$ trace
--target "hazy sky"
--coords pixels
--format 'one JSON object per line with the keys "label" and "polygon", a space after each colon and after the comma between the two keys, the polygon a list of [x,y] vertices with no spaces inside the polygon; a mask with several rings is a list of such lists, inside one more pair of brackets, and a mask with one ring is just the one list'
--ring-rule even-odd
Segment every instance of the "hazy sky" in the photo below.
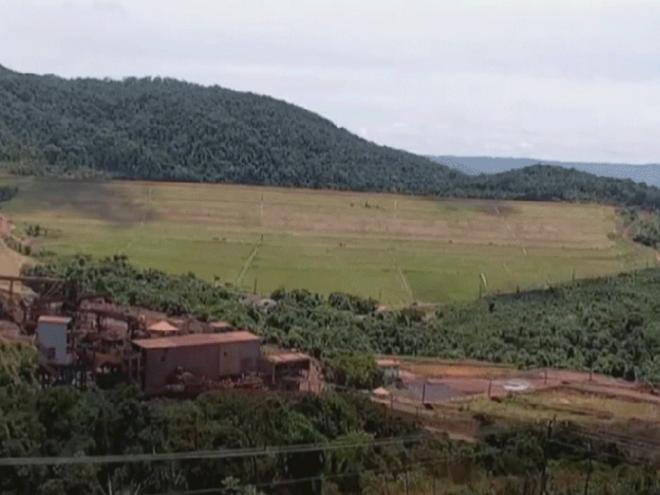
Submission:
{"label": "hazy sky", "polygon": [[269,1],[181,0],[0,0],[0,63],[14,70],[72,76],[166,75],[197,82],[268,94],[304,106],[371,140],[421,153],[520,156],[597,161],[660,162],[660,0],[581,1],[359,0],[273,0]]}

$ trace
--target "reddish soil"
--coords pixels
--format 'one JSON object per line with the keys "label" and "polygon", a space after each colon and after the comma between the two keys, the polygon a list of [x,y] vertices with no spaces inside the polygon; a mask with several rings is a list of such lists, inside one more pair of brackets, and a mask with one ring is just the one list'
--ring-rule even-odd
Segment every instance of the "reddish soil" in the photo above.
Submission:
{"label": "reddish soil", "polygon": [[[407,361],[398,357],[401,362],[400,388],[390,388],[390,396],[378,400],[392,411],[404,415],[413,415],[427,428],[444,432],[458,439],[476,439],[483,426],[471,412],[469,402],[477,397],[490,395],[495,401],[512,394],[528,394],[555,389],[587,394],[609,399],[639,403],[648,403],[660,406],[660,396],[640,383],[632,383],[601,375],[568,370],[542,369],[523,371],[508,367],[470,361],[424,360]],[[633,457],[640,456],[650,459],[652,449],[660,450],[660,421],[616,421],[608,409],[606,400],[603,408],[587,407],[576,407],[570,404],[549,404],[548,408],[585,416],[583,434],[601,444],[614,443]],[[512,420],[506,416],[490,418],[498,423]],[[619,432],[614,437],[606,432],[608,428]]]}
{"label": "reddish soil", "polygon": [[564,386],[579,386],[587,389],[591,386],[593,393],[660,402],[660,398],[651,394],[638,384],[601,375],[577,371],[550,369],[539,369],[523,371],[509,367],[471,361],[448,361],[444,360],[412,361],[402,360],[400,377],[408,392],[407,396],[421,401],[423,394],[427,402],[437,402],[481,394],[489,394],[494,397],[503,397],[510,393],[523,393]]}

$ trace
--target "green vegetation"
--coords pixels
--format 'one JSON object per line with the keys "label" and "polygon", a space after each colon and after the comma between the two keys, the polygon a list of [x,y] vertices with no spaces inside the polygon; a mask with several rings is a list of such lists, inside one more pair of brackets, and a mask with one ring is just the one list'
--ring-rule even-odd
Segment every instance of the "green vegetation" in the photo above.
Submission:
{"label": "green vegetation", "polygon": [[578,171],[540,166],[489,176],[470,177],[426,158],[374,144],[360,138],[307,110],[264,96],[233,91],[215,86],[206,87],[166,78],[128,78],[121,81],[86,79],[68,79],[19,73],[0,69],[0,160],[8,163],[7,169],[20,174],[44,174],[81,178],[98,177],[205,182],[224,182],[366,191],[390,191],[458,197],[546,200],[592,201],[649,208],[660,208],[660,190],[627,180],[601,178]]}
{"label": "green vegetation", "polygon": [[332,354],[324,358],[324,375],[327,380],[338,385],[351,388],[372,390],[377,387],[383,384],[383,379],[372,355],[361,353],[343,352]]}
{"label": "green vegetation", "polygon": [[48,235],[48,229],[38,224],[27,224],[25,227],[25,235],[29,237],[34,237],[34,238]]}
{"label": "green vegetation", "polygon": [[[209,393],[192,400],[141,400],[137,389],[121,387],[106,391],[93,389],[82,392],[70,387],[58,387],[42,390],[27,384],[8,386],[0,384],[0,457],[65,456],[182,452],[196,450],[315,444],[368,442],[372,439],[408,436],[418,431],[412,424],[383,414],[379,408],[363,398],[332,393],[288,399],[269,394],[256,395],[231,392]],[[348,448],[321,453],[309,452],[218,460],[184,461],[169,463],[150,463],[70,466],[46,468],[0,468],[0,492],[5,493],[34,493],[54,495],[78,495],[113,493],[154,493],[215,488],[232,483],[239,485],[269,483],[280,480],[328,476],[339,480],[340,493],[351,493],[368,480],[370,472],[379,471],[385,466],[401,466],[422,447],[447,451],[447,443],[423,442],[406,448],[402,446]],[[291,493],[317,493],[322,483],[321,479],[295,484]],[[228,490],[219,492],[247,494],[257,492]]]}
{"label": "green vegetation", "polygon": [[0,202],[3,202],[11,200],[16,194],[18,191],[17,187],[7,186],[1,186],[0,189]]}
{"label": "green vegetation", "polygon": [[134,268],[122,256],[95,262],[82,256],[26,269],[31,274],[60,276],[81,282],[83,290],[106,293],[119,302],[137,305],[177,314],[188,312],[208,319],[225,319],[254,330],[268,343],[303,349],[329,364],[340,353],[376,353],[477,359],[512,364],[522,367],[560,367],[589,370],[629,379],[660,380],[660,307],[657,297],[660,286],[660,269],[650,269],[616,276],[570,283],[542,290],[490,297],[468,304],[446,305],[430,315],[415,307],[395,311],[363,314],[363,309],[373,304],[368,302],[346,309],[337,309],[335,294],[332,305],[325,297],[300,290],[275,292],[272,296],[277,303],[273,309],[265,310],[241,303],[239,295],[216,283],[205,282],[191,275],[170,276],[158,271]]}
{"label": "green vegetation", "polygon": [[338,189],[431,192],[437,189],[453,172],[422,157],[367,142],[309,111],[265,96],[238,92],[218,87],[206,87],[165,78],[130,78],[120,81],[85,79],[67,80],[52,76],[39,76],[0,70],[0,160],[11,162],[11,169],[20,173],[54,174],[79,177],[102,176],[142,179],[243,183]]}
{"label": "green vegetation", "polygon": [[490,175],[484,174],[477,176],[459,176],[444,193],[455,197],[472,197],[496,199],[516,199],[550,201],[593,202],[639,207],[649,209],[660,209],[660,189],[633,181],[604,177],[598,177],[588,173],[552,165],[535,165],[519,169]]}
{"label": "green vegetation", "polygon": [[[475,494],[527,495],[530,485],[539,486],[544,472],[550,473],[547,495],[570,493],[583,486],[587,471],[592,470],[594,492],[618,495],[657,493],[657,473],[653,468],[629,466],[617,451],[596,449],[594,464],[586,462],[586,445],[572,432],[571,425],[557,424],[550,439],[537,423],[490,432],[479,445],[470,446],[423,434],[417,425],[387,412],[361,395],[327,392],[320,395],[280,396],[271,393],[249,394],[235,391],[209,392],[191,400],[143,399],[135,387],[121,386],[106,390],[93,388],[82,391],[66,385],[44,389],[36,385],[34,360],[19,374],[0,367],[0,457],[21,457],[155,454],[226,449],[242,449],[316,444],[321,448],[340,442],[343,448],[218,459],[28,467],[0,467],[0,491],[7,494],[76,495],[119,493],[151,494],[201,490],[227,495],[336,493],[334,494],[427,493],[435,485],[441,495]],[[23,351],[0,345],[0,365],[12,360]],[[372,440],[409,438],[404,442],[378,446],[368,445]]]}
{"label": "green vegetation", "polygon": [[26,382],[33,382],[34,376],[33,375],[37,360],[36,350],[31,346],[5,342],[0,338],[0,387],[14,385]]}
{"label": "green vegetation", "polygon": [[631,232],[633,240],[642,244],[652,247],[656,249],[660,249],[660,214],[656,213],[647,213],[637,220],[633,226]]}
{"label": "green vegetation", "polygon": [[193,272],[211,282],[216,277],[240,290],[268,294],[279,288],[303,288],[326,295],[337,291],[374,299],[398,307],[416,302],[446,302],[476,299],[479,294],[509,292],[571,280],[656,265],[655,253],[624,238],[617,230],[618,217],[614,207],[516,201],[442,200],[389,194],[355,193],[224,185],[138,182],[87,182],[8,177],[0,177],[0,185],[19,187],[20,193],[2,208],[16,226],[15,233],[38,232],[40,237],[28,238],[32,254],[47,260],[46,254],[70,255],[81,252],[100,257],[126,253],[135,264],[176,274]]}

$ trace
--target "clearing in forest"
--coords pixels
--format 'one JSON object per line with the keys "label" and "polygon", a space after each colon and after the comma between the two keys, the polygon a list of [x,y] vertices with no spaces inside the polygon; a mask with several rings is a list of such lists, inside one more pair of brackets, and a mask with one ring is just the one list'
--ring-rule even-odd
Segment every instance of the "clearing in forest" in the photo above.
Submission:
{"label": "clearing in forest", "polygon": [[123,253],[135,263],[172,272],[193,272],[205,278],[217,277],[244,289],[267,293],[279,287],[303,288],[322,293],[340,291],[374,297],[389,305],[474,299],[486,289],[491,292],[540,287],[550,283],[655,265],[654,252],[632,244],[618,233],[616,211],[609,206],[534,202],[467,200],[445,200],[389,194],[326,191],[233,185],[193,184],[136,181],[88,182],[3,176],[0,184],[18,184],[20,193],[2,207],[19,229],[33,223],[48,228],[47,234],[34,240],[41,251],[63,254],[82,252],[100,256]]}

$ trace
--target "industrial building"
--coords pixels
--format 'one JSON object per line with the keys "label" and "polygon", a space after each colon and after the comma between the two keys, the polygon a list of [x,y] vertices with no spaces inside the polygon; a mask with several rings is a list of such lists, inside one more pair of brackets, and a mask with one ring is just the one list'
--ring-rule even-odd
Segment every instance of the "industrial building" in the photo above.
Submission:
{"label": "industrial building", "polygon": [[62,366],[72,364],[74,357],[71,344],[72,334],[70,327],[72,319],[68,317],[60,316],[49,316],[45,315],[38,318],[36,330],[36,341],[39,352],[39,362],[43,364]]}
{"label": "industrial building", "polygon": [[182,369],[200,378],[212,380],[238,376],[258,371],[260,352],[260,338],[247,331],[233,331],[235,332],[193,334],[161,338],[136,339],[132,343],[141,355],[138,375],[146,394],[155,394],[164,391],[174,375]]}

